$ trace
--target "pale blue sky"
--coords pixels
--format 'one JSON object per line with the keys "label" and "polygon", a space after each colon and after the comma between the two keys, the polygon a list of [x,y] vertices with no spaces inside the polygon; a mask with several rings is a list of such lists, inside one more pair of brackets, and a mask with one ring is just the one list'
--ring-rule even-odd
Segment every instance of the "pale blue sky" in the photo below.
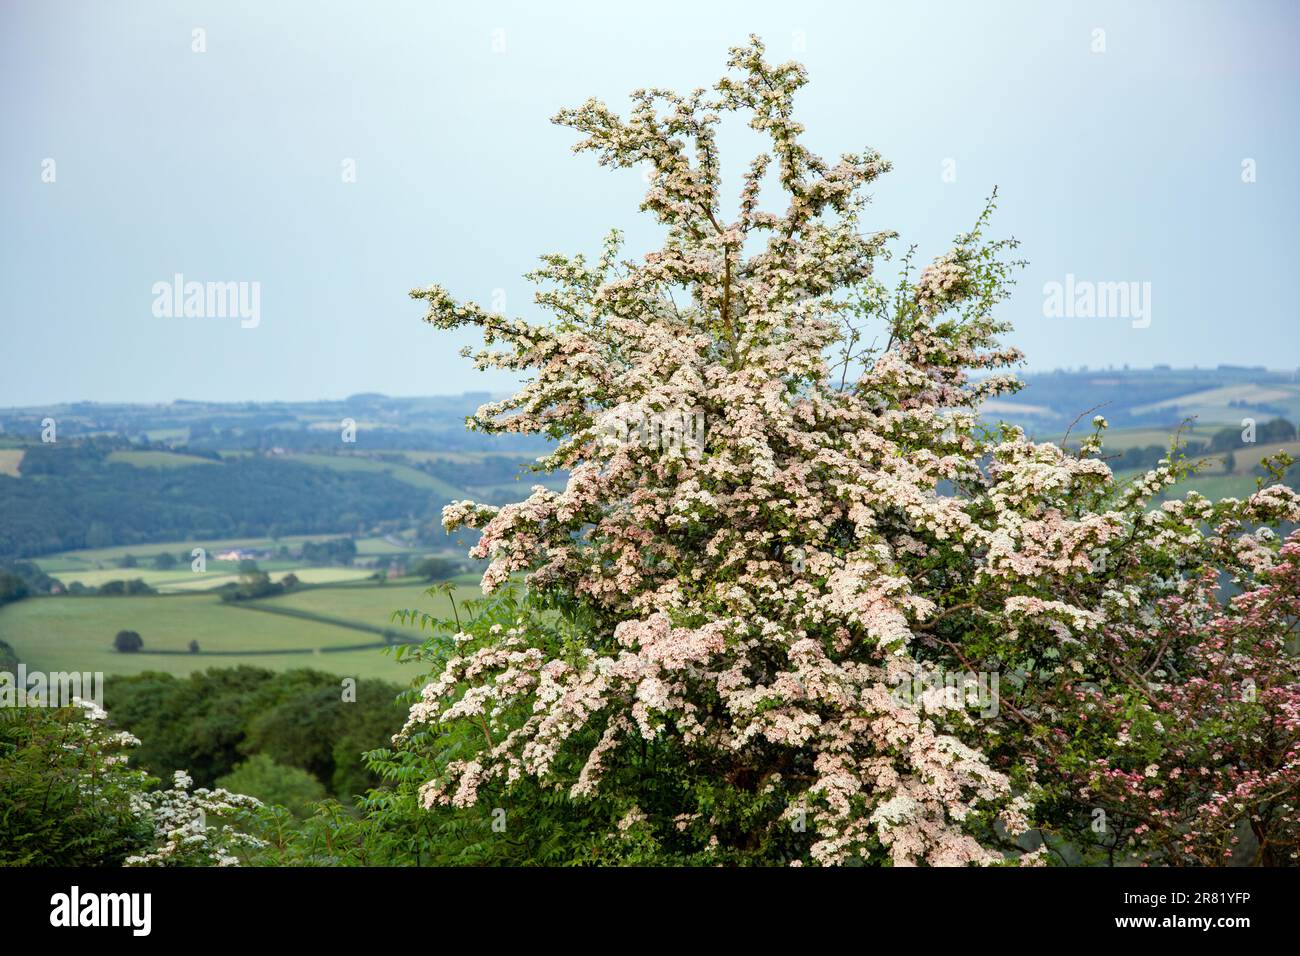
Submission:
{"label": "pale blue sky", "polygon": [[[543,251],[594,251],[609,226],[627,227],[636,254],[652,247],[656,232],[636,210],[642,185],[636,173],[612,173],[569,151],[574,134],[547,121],[557,109],[595,95],[618,107],[636,86],[708,86],[721,74],[727,47],[759,32],[773,59],[800,58],[812,75],[800,101],[811,145],[828,156],[873,145],[896,165],[875,187],[870,228],[896,228],[929,259],[970,223],[994,183],[1003,195],[996,227],[1021,239],[1031,264],[1007,310],[1032,369],[1085,365],[1300,364],[1295,288],[1300,206],[1299,4],[1283,2],[947,3],[469,3],[6,0],[0,10],[0,305],[4,328],[0,406],[68,401],[256,400],[334,398],[365,390],[407,395],[504,388],[456,355],[462,339],[426,327],[406,291],[433,281],[485,302],[503,288],[509,312],[535,316],[523,274]],[[232,319],[157,319],[151,287],[178,272],[193,280],[260,282],[261,324],[248,330]],[[1140,330],[1124,319],[1044,318],[1042,286],[1069,273],[1086,280],[1151,282],[1151,325]],[[1241,182],[1242,159],[1257,161],[1257,182]],[[191,52],[193,28],[206,30],[206,53]],[[356,159],[357,182],[342,183],[343,159]],[[44,159],[56,160],[56,182],[41,182]],[[957,182],[940,178],[946,158],[956,159]],[[1105,53],[1092,53],[1094,28],[1105,29]],[[504,31],[505,51],[493,52],[494,30]]]}

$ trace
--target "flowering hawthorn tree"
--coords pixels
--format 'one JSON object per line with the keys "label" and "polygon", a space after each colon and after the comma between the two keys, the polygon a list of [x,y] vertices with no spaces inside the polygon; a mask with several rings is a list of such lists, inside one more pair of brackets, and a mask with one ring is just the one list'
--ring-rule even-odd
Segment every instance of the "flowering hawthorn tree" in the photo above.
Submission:
{"label": "flowering hawthorn tree", "polygon": [[[637,91],[626,117],[593,100],[556,116],[604,166],[650,168],[643,208],[667,229],[662,249],[625,261],[615,232],[597,260],[548,254],[532,277],[554,321],[538,325],[459,302],[438,285],[413,292],[438,328],[478,327],[486,338],[475,364],[520,372],[526,382],[514,397],[479,409],[471,428],[549,435],[555,446],[537,468],[569,472],[562,492],[537,485],[525,501],[499,508],[458,501],[445,509],[444,524],[481,530],[473,555],[490,558],[482,589],[502,597],[472,623],[461,622],[397,740],[400,751],[427,756],[423,804],[462,807],[525,784],[554,790],[565,801],[604,807],[616,838],[679,860],[980,865],[1018,856],[1012,838],[1033,826],[1076,822],[1088,805],[1058,774],[1072,759],[1055,735],[1083,685],[1130,687],[1130,654],[1161,645],[1156,609],[1193,592],[1207,567],[1241,578],[1266,570],[1276,548],[1247,528],[1300,515],[1295,495],[1279,484],[1242,501],[1211,502],[1195,495],[1148,512],[1149,503],[1192,466],[1175,456],[1123,489],[1099,456],[1103,420],[1074,452],[980,424],[980,403],[1019,385],[1004,369],[1021,358],[996,340],[1008,327],[992,314],[1011,289],[1015,241],[985,238],[992,202],[955,248],[915,275],[907,252],[897,285],[875,277],[893,233],[861,231],[865,187],[890,167],[872,150],[826,161],[804,147],[792,100],[807,78],[799,64],[769,65],[758,38],[730,52],[728,77],[685,97],[660,89]],[[899,683],[949,670],[1003,675],[999,715],[981,720],[952,693],[900,698]],[[771,143],[748,167],[734,219],[725,214],[716,132],[724,117],[739,116]],[[682,414],[705,422],[700,445],[622,436],[628,422]],[[886,341],[863,346],[873,323]]]}

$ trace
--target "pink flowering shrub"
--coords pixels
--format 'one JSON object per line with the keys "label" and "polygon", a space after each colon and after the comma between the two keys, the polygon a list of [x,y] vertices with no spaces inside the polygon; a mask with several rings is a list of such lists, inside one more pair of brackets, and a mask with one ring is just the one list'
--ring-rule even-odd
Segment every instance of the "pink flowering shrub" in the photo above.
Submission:
{"label": "pink flowering shrub", "polygon": [[1219,865],[1241,853],[1242,823],[1249,828],[1256,863],[1296,865],[1300,858],[1300,660],[1287,649],[1300,617],[1300,534],[1290,536],[1276,565],[1263,573],[1251,590],[1220,600],[1213,575],[1204,575],[1187,597],[1173,597],[1162,603],[1150,632],[1158,641],[1157,650],[1134,653],[1130,634],[1118,628],[1110,640],[1116,656],[1124,660],[1131,681],[1122,690],[1094,703],[1094,719],[1113,736],[1107,754],[1074,769],[1084,795],[1106,810],[1119,844],[1143,860],[1186,865]]}
{"label": "pink flowering shrub", "polygon": [[[1061,781],[1067,758],[1055,736],[1086,688],[1131,686],[1119,640],[1135,655],[1161,646],[1160,610],[1193,594],[1207,568],[1246,578],[1270,565],[1276,546],[1248,529],[1300,516],[1296,495],[1282,485],[1216,504],[1196,495],[1147,510],[1191,466],[1177,457],[1121,488],[1100,456],[1102,420],[1076,451],[981,425],[976,411],[987,398],[1019,388],[1005,369],[1021,357],[997,340],[1009,328],[992,314],[1011,289],[1015,242],[985,237],[992,203],[948,253],[915,275],[907,252],[896,284],[876,277],[894,234],[862,231],[866,187],[890,167],[869,149],[829,162],[803,147],[792,99],[807,78],[799,64],[768,65],[757,38],[730,53],[730,76],[689,95],[639,90],[626,117],[593,100],[556,116],[604,166],[650,170],[644,208],[666,230],[662,248],[634,261],[620,258],[620,236],[612,233],[598,259],[548,254],[532,277],[553,320],[542,325],[491,313],[436,286],[414,292],[438,328],[479,327],[486,342],[475,364],[519,372],[525,383],[512,398],[480,408],[471,428],[549,435],[555,446],[537,467],[569,473],[562,492],[537,485],[526,500],[499,508],[459,501],[445,509],[445,525],[480,530],[473,554],[487,559],[484,612],[429,649],[440,662],[396,741],[403,766],[421,768],[423,806],[464,808],[540,789],[580,816],[607,856],[697,862],[987,864],[1021,856],[1016,837],[1035,826],[1086,836],[1087,801]],[[750,164],[732,217],[724,211],[717,128],[739,117],[770,144]],[[906,696],[899,686],[953,672],[1000,676],[998,706],[975,710],[960,689]],[[702,420],[701,443],[688,446],[653,428],[628,431],[627,421]]]}

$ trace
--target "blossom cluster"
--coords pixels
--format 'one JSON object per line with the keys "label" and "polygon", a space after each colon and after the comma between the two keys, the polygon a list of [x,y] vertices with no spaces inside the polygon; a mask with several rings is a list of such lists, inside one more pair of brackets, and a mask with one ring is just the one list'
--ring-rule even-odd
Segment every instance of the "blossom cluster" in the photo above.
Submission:
{"label": "blossom cluster", "polygon": [[[243,811],[256,809],[262,805],[256,798],[220,789],[193,788],[193,780],[183,771],[175,771],[171,789],[156,790],[134,795],[134,805],[138,815],[151,821],[154,833],[153,846],[146,852],[128,857],[124,864],[128,866],[238,866],[240,861],[235,851],[239,849],[257,849],[265,846],[266,842],[245,833],[229,822],[216,822],[221,817],[229,818]],[[215,819],[209,823],[209,814]]]}

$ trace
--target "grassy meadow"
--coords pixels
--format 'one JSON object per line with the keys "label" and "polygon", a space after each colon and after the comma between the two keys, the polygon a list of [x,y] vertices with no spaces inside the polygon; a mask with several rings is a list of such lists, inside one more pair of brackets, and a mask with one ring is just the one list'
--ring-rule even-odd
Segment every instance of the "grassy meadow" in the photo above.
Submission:
{"label": "grassy meadow", "polygon": [[[139,579],[161,593],[173,593],[211,590],[238,581],[239,575],[233,568],[224,568],[229,562],[213,562],[224,567],[198,574],[186,567],[172,570],[159,570],[145,567],[129,568],[96,568],[88,570],[45,570],[66,585],[77,580],[88,587],[98,587],[111,580]],[[313,567],[271,570],[275,562],[260,562],[259,566],[267,569],[272,581],[279,581],[289,573],[294,573],[303,584],[327,584],[366,579],[374,573],[367,569],[343,567]]]}
{"label": "grassy meadow", "polygon": [[[275,670],[310,667],[352,676],[401,678],[397,664],[378,649],[338,651],[327,650],[366,643],[369,635],[308,620],[274,617],[224,604],[212,595],[87,598],[51,598],[26,601],[0,609],[0,632],[30,669],[47,671],[73,670],[125,675],[157,670],[179,676],[207,668],[248,664]],[[141,633],[145,650],[130,655],[112,649],[113,635],[124,629]],[[186,653],[190,640],[198,641],[202,653]]]}
{"label": "grassy meadow", "polygon": [[[0,607],[0,639],[9,643],[29,669],[46,671],[71,670],[126,674],[160,671],[182,676],[196,670],[245,664],[276,670],[309,667],[355,677],[374,677],[403,682],[417,675],[414,668],[401,666],[383,648],[382,630],[418,637],[418,631],[391,622],[392,611],[413,608],[437,615],[450,615],[450,602],[444,595],[428,596],[426,584],[405,580],[393,583],[310,587],[279,597],[225,604],[213,593],[99,597],[41,597]],[[112,649],[112,640],[119,630],[136,630],[145,642],[143,652],[124,654]],[[457,601],[479,596],[475,585],[461,582],[457,589]],[[200,653],[188,653],[189,641],[198,641]]]}
{"label": "grassy meadow", "polygon": [[[182,676],[197,670],[246,664],[276,670],[308,667],[353,677],[373,677],[403,683],[416,676],[416,668],[399,665],[384,645],[404,637],[419,638],[419,632],[391,621],[393,611],[413,609],[450,617],[452,605],[445,595],[428,596],[428,583],[412,577],[388,581],[376,573],[391,558],[420,554],[400,535],[356,537],[357,565],[323,566],[277,555],[257,562],[274,583],[293,573],[300,585],[284,594],[233,603],[224,603],[216,589],[239,582],[238,562],[217,560],[215,554],[234,549],[268,553],[338,536],[333,534],[208,540],[185,540],[60,552],[36,559],[35,564],[66,587],[75,582],[94,589],[114,580],[140,580],[159,593],[144,595],[60,595],[35,597],[0,607],[0,637],[31,670],[74,670],[128,675],[154,670]],[[193,573],[187,560],[168,570],[152,567],[152,559],[163,552],[181,558],[198,546],[209,552],[206,573]],[[121,629],[139,632],[145,644],[142,652],[122,654],[112,649],[113,638]],[[479,596],[476,574],[457,577],[457,602]],[[128,554],[137,560],[137,567],[121,566]],[[189,652],[190,641],[198,641],[199,653]]]}

